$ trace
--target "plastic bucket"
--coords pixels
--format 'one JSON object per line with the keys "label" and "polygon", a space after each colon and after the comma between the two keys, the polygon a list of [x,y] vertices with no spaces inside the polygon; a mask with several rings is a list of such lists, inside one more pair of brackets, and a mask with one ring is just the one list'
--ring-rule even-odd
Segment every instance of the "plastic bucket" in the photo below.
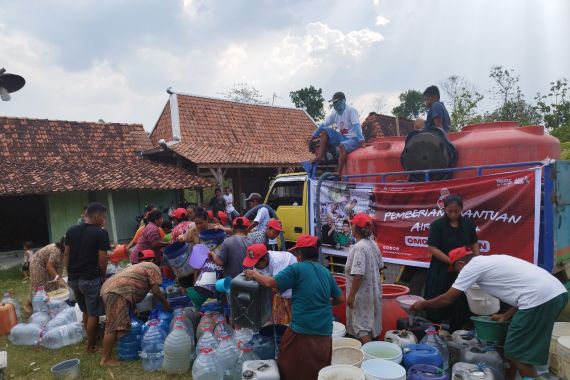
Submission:
{"label": "plastic bucket", "polygon": [[570,336],[560,336],[557,341],[557,366],[558,371],[557,376],[568,379],[570,378]]}
{"label": "plastic bucket", "polygon": [[228,276],[228,277],[221,279],[216,281],[215,288],[217,292],[224,293],[230,293],[231,283],[232,278]]}
{"label": "plastic bucket", "polygon": [[76,358],[61,362],[57,364],[51,368],[51,372],[56,380],[57,379],[67,380],[78,379],[80,378],[80,360]]}
{"label": "plastic bucket", "polygon": [[164,254],[169,261],[169,262],[179,256],[180,256],[187,252],[188,244],[186,243],[175,242],[168,246],[164,249]]}
{"label": "plastic bucket", "polygon": [[208,246],[212,246],[214,247],[221,244],[225,238],[225,231],[221,229],[210,229],[199,232],[199,239],[203,242]]}
{"label": "plastic bucket", "polygon": [[336,338],[343,337],[346,335],[346,326],[341,323],[334,321],[333,322],[333,327],[332,338]]}
{"label": "plastic bucket", "polygon": [[50,301],[51,301],[57,300],[66,302],[65,301],[69,300],[70,291],[67,289],[58,289],[47,293],[48,296]]}
{"label": "plastic bucket", "polygon": [[554,325],[551,340],[549,354],[549,365],[551,373],[558,374],[559,370],[558,359],[558,338],[562,336],[570,336],[570,323],[566,322],[555,322]]}
{"label": "plastic bucket", "polygon": [[474,325],[476,332],[477,338],[482,341],[487,342],[501,342],[505,340],[507,333],[509,322],[494,321],[489,318],[491,317],[479,316],[475,316],[470,318],[474,321]]}
{"label": "plastic bucket", "polygon": [[399,364],[402,360],[403,355],[402,350],[398,345],[390,342],[373,341],[363,345],[361,349],[364,352],[365,360],[378,359],[382,359],[391,361]]}
{"label": "plastic bucket", "polygon": [[364,373],[367,380],[406,380],[406,370],[400,365],[392,361],[381,359],[371,359],[373,360],[368,360],[362,363],[361,368]]}
{"label": "plastic bucket", "polygon": [[332,365],[323,368],[319,371],[318,376],[318,380],[364,380],[365,378],[364,372],[359,368],[349,365]]}
{"label": "plastic bucket", "polygon": [[351,338],[345,337],[339,337],[337,338],[333,338],[332,347],[332,349],[343,347],[347,347],[359,349],[362,347],[362,343],[359,340]]}
{"label": "plastic bucket", "polygon": [[360,350],[356,348],[346,347],[340,347],[332,350],[332,357],[331,364],[345,364],[354,366],[359,367],[364,360],[364,353]]}
{"label": "plastic bucket", "polygon": [[193,248],[190,256],[189,263],[190,266],[195,269],[201,269],[205,263],[208,258],[208,254],[210,250],[206,245],[202,244],[196,244]]}

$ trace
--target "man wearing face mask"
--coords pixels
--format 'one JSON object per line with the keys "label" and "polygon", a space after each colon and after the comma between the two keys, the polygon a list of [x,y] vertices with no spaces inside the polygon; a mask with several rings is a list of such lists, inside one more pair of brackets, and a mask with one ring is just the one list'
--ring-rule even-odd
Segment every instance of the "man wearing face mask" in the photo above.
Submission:
{"label": "man wearing face mask", "polygon": [[[313,162],[322,161],[325,157],[327,145],[339,147],[338,174],[341,175],[347,159],[347,154],[364,145],[364,137],[356,109],[346,104],[346,98],[343,92],[336,92],[331,100],[334,110],[319,126],[312,135],[312,138],[320,137],[320,144],[318,154]],[[331,128],[332,124],[336,124],[338,130]]]}

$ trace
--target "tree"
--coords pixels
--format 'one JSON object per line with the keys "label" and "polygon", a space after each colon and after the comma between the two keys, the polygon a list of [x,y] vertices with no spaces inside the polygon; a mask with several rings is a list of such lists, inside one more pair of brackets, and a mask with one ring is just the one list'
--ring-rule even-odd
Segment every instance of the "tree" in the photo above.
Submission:
{"label": "tree", "polygon": [[398,117],[410,119],[416,119],[421,114],[426,112],[427,110],[424,104],[423,96],[421,92],[414,90],[409,90],[399,95],[400,105],[396,106],[392,111],[393,114]]}
{"label": "tree", "polygon": [[257,104],[268,104],[268,101],[262,99],[262,95],[258,89],[244,82],[236,83],[233,87],[226,92],[221,94],[227,99],[238,102],[242,103]]}
{"label": "tree", "polygon": [[465,125],[480,121],[481,116],[477,115],[476,110],[478,104],[484,97],[475,88],[475,87],[462,77],[456,75],[452,75],[444,81],[440,83],[440,85],[449,98],[449,102],[451,109],[450,120],[451,118],[451,130],[461,130]]}
{"label": "tree", "polygon": [[294,105],[298,108],[304,108],[309,115],[316,121],[322,120],[325,116],[325,112],[323,104],[325,100],[322,94],[322,88],[317,89],[312,84],[311,86],[300,89],[296,91],[291,91],[289,95]]}
{"label": "tree", "polygon": [[[538,110],[543,114],[545,126],[554,133],[557,129],[562,128],[570,129],[570,99],[567,79],[562,78],[550,83],[551,87],[547,95],[541,95],[539,92],[536,97]],[[570,141],[569,139],[563,141]]]}

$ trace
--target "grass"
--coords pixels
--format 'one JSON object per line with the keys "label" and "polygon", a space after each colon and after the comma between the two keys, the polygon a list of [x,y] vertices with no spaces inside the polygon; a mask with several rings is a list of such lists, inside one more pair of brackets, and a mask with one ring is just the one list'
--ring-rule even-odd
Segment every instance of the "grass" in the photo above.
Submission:
{"label": "grass", "polygon": [[[5,379],[26,379],[30,380],[53,379],[50,371],[51,367],[60,362],[68,359],[77,358],[81,360],[81,375],[83,379],[171,379],[191,379],[190,371],[184,375],[176,376],[169,376],[161,372],[148,373],[143,371],[140,361],[128,362],[123,362],[117,367],[103,367],[99,365],[100,354],[86,354],[82,344],[66,347],[56,350],[51,350],[40,347],[36,348],[28,346],[16,346],[11,344],[7,336],[2,336],[0,340],[0,350],[8,352],[8,366],[5,371]],[[15,292],[15,298],[20,305],[24,305],[29,292],[29,282],[22,283],[22,275],[18,267],[7,270],[0,271],[0,291],[5,291],[11,289]]]}

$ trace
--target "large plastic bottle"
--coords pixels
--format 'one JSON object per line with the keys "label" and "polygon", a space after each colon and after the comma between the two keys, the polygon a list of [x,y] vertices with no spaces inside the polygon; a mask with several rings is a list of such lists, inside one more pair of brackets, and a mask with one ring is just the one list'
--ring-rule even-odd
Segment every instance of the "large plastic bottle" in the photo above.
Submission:
{"label": "large plastic bottle", "polygon": [[46,291],[45,293],[44,287],[38,287],[35,292],[32,298],[32,302],[33,312],[48,312],[48,304],[47,306],[48,298]]}
{"label": "large plastic bottle", "polygon": [[55,318],[59,313],[66,309],[70,308],[68,304],[64,301],[58,300],[50,300],[47,305],[48,307],[48,314],[51,319]]}
{"label": "large plastic bottle", "polygon": [[224,375],[229,374],[233,369],[236,361],[238,357],[238,351],[235,344],[231,338],[231,336],[224,332],[219,338],[219,343],[215,353],[218,363],[224,372]]}
{"label": "large plastic bottle", "polygon": [[218,313],[216,312],[206,312],[202,317],[198,324],[197,328],[196,329],[196,338],[199,340],[204,332],[204,330],[209,330],[213,331],[215,326]]}
{"label": "large plastic bottle", "polygon": [[231,326],[227,323],[224,316],[222,315],[218,315],[214,329],[214,335],[219,341],[222,335],[227,335],[231,337],[233,336],[233,330]]}
{"label": "large plastic bottle", "polygon": [[190,357],[194,350],[193,342],[186,331],[186,326],[180,321],[176,321],[171,332],[168,335],[164,343],[164,357],[162,367],[165,372],[169,374],[181,374],[187,372],[190,368]]}
{"label": "large plastic bottle", "polygon": [[134,313],[130,312],[130,328],[127,334],[122,336],[118,340],[118,344],[117,349],[119,360],[126,361],[139,359],[139,351],[141,350],[142,332],[142,328],[143,322],[139,319],[138,319]]}
{"label": "large plastic bottle", "polygon": [[421,339],[420,344],[424,344],[429,345],[437,349],[441,355],[443,360],[443,370],[447,372],[449,371],[449,353],[448,349],[447,344],[438,334],[438,332],[434,326],[430,326],[426,331],[425,329],[426,335]]}
{"label": "large plastic bottle", "polygon": [[253,352],[253,348],[251,346],[238,342],[239,350],[239,355],[237,360],[231,373],[231,380],[242,380],[242,371],[243,363],[247,361],[260,360],[258,356]]}
{"label": "large plastic bottle", "polygon": [[46,348],[53,349],[58,349],[70,345],[78,344],[83,340],[84,336],[83,323],[75,322],[67,325],[56,327],[45,331],[40,339],[40,345]]}
{"label": "large plastic bottle", "polygon": [[176,324],[181,324],[184,328],[187,333],[191,338],[194,345],[195,340],[194,339],[194,329],[191,321],[183,314],[178,314],[173,317],[173,318],[170,325],[170,331],[173,331],[172,330]]}
{"label": "large plastic bottle", "polygon": [[200,352],[202,348],[208,348],[213,350],[214,351],[217,349],[218,345],[218,340],[214,337],[211,329],[205,329],[202,336],[198,341],[196,347],[196,352]]}
{"label": "large plastic bottle", "polygon": [[20,307],[16,300],[13,297],[11,292],[5,292],[1,301],[0,300],[0,304],[10,304],[14,305],[14,310],[15,308],[16,315],[18,322],[22,322],[22,318],[21,311]]}
{"label": "large plastic bottle", "polygon": [[49,319],[48,313],[46,312],[35,312],[28,318],[28,323],[33,324],[35,324],[43,328],[48,323]]}
{"label": "large plastic bottle", "polygon": [[28,323],[19,323],[13,327],[10,331],[9,339],[13,345],[19,345],[29,345],[27,346],[37,345],[39,341],[42,329],[39,325]]}
{"label": "large plastic bottle", "polygon": [[152,320],[150,323],[146,332],[143,336],[141,346],[142,351],[140,355],[142,360],[143,371],[157,371],[162,368],[163,352],[164,342],[166,337],[165,333],[159,325],[159,320]]}
{"label": "large plastic bottle", "polygon": [[248,344],[251,340],[253,336],[253,330],[252,330],[248,328],[236,328],[234,331],[233,339],[236,344],[236,347],[238,347],[238,349],[243,345]]}
{"label": "large plastic bottle", "polygon": [[56,327],[63,326],[67,325],[71,323],[78,322],[74,308],[68,307],[60,312],[52,319],[47,322],[46,327],[48,330]]}
{"label": "large plastic bottle", "polygon": [[195,361],[192,368],[192,380],[223,380],[223,371],[216,360],[216,356],[213,350],[209,348],[204,348],[199,351],[198,356]]}

